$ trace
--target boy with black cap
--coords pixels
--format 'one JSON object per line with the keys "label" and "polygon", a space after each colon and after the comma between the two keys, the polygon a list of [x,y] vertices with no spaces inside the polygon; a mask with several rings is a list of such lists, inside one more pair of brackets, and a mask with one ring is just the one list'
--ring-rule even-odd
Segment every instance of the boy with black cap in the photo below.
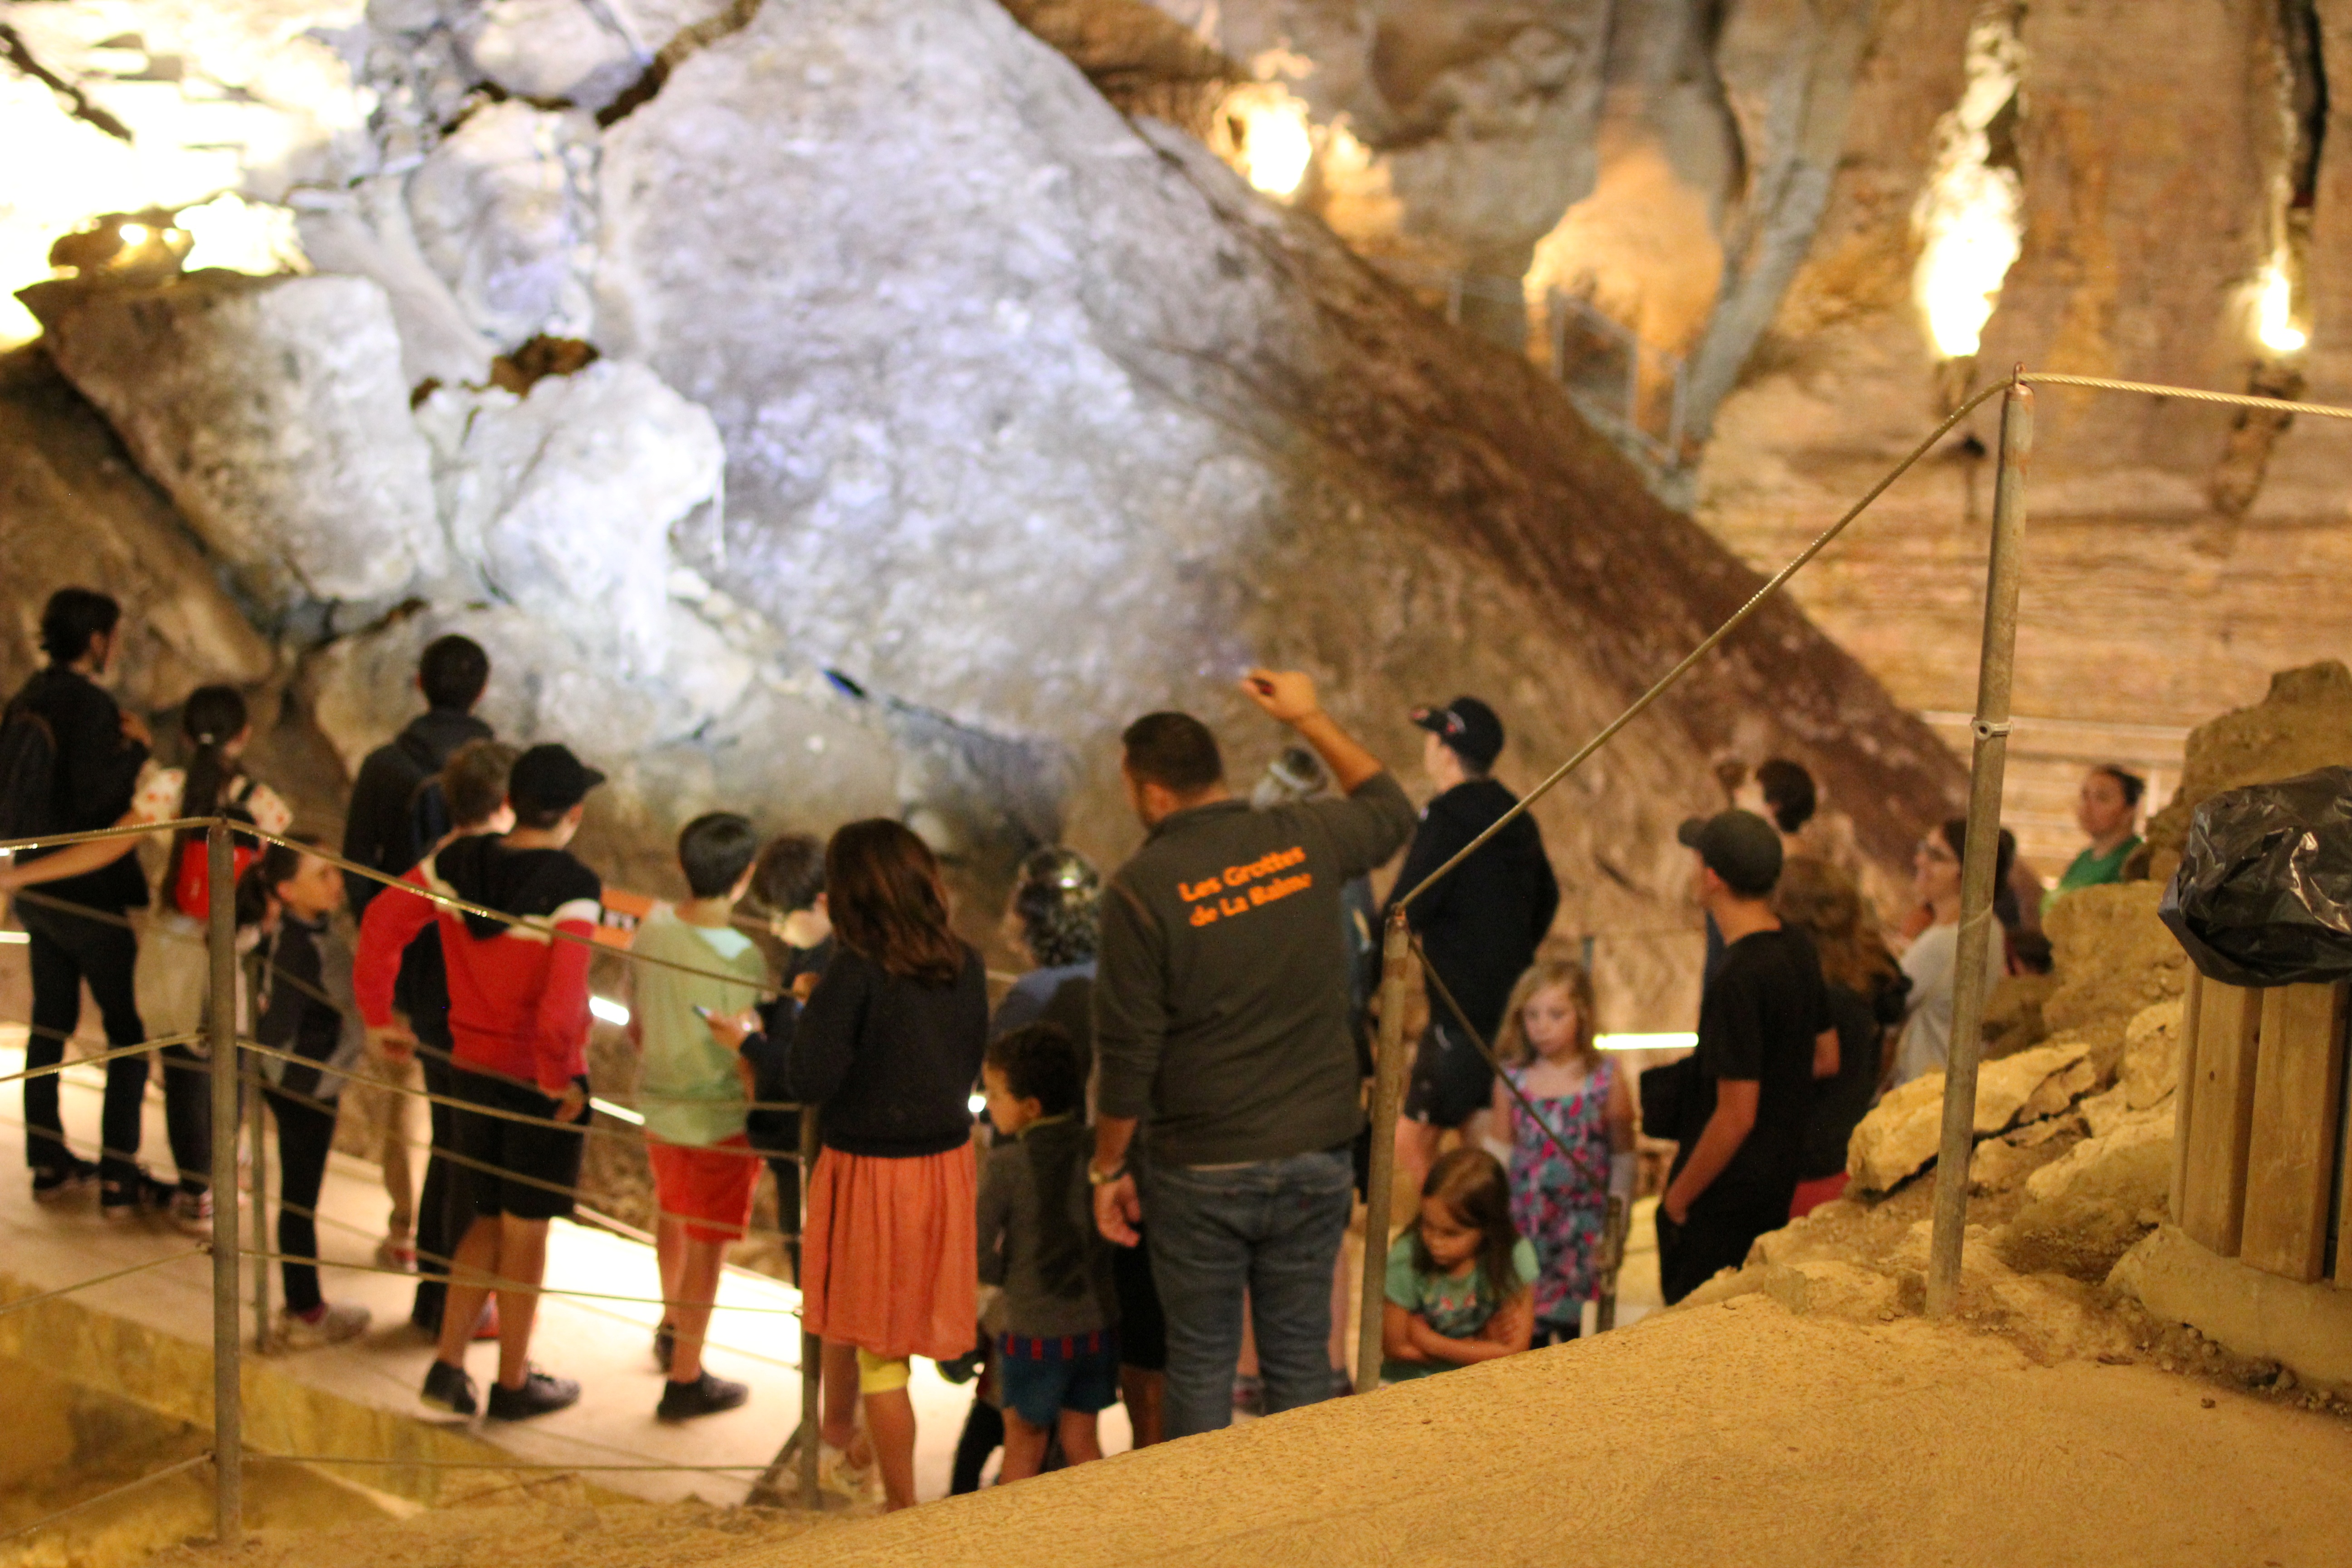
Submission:
{"label": "boy with black cap", "polygon": [[1677,839],[1698,855],[1697,899],[1719,927],[1727,943],[1722,965],[1704,994],[1695,1068],[1669,1125],[1652,1129],[1680,1142],[1657,1215],[1663,1294],[1672,1305],[1722,1268],[1740,1266],[1755,1238],[1785,1224],[1799,1175],[1813,1079],[1837,1072],[1837,1040],[1817,954],[1804,932],[1782,925],[1769,903],[1783,866],[1780,837],[1763,817],[1737,809],[1682,823]]}
{"label": "boy with black cap", "polygon": [[[490,1287],[478,1281],[499,1279],[499,1373],[488,1399],[492,1419],[520,1419],[563,1408],[579,1398],[579,1384],[531,1368],[528,1352],[551,1220],[571,1214],[584,1137],[576,1126],[586,1113],[589,940],[598,922],[602,886],[596,875],[568,853],[589,791],[604,779],[562,745],[541,743],[518,756],[509,776],[509,801],[517,825],[507,835],[457,837],[417,867],[417,880],[436,891],[521,919],[523,924],[439,909],[453,1046],[454,1144],[453,1212],[473,1217],[455,1249],[436,1358],[421,1392],[425,1404],[462,1415],[477,1410],[475,1386],[462,1367],[464,1350]],[[381,939],[396,952],[433,917],[436,905],[404,897]],[[373,984],[358,1000],[372,1035],[407,1043],[393,1019],[387,989]]]}
{"label": "boy with black cap", "polygon": [[[1483,1040],[1493,1041],[1513,985],[1529,965],[1559,908],[1559,889],[1533,816],[1522,815],[1409,907],[1407,915],[1433,973],[1429,988],[1429,1023],[1420,1043],[1397,1132],[1398,1160],[1416,1189],[1436,1157],[1443,1131],[1460,1128],[1492,1101],[1493,1070],[1436,992],[1441,981]],[[1488,704],[1465,695],[1442,707],[1415,709],[1411,721],[1425,731],[1423,766],[1439,791],[1424,809],[1391,897],[1406,894],[1513,808],[1517,797],[1489,775],[1505,742],[1503,726]]]}

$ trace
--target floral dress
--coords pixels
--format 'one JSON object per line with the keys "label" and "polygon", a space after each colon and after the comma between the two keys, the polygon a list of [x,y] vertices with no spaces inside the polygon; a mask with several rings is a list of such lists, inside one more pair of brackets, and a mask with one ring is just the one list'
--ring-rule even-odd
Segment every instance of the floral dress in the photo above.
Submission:
{"label": "floral dress", "polygon": [[[1573,1331],[1580,1321],[1580,1304],[1600,1295],[1596,1265],[1605,1236],[1612,1147],[1608,1114],[1613,1065],[1604,1058],[1592,1068],[1583,1088],[1573,1096],[1529,1099],[1538,1114],[1571,1152],[1566,1155],[1528,1116],[1526,1109],[1515,1102],[1511,1117],[1512,1142],[1509,1168],[1512,1216],[1521,1235],[1533,1244],[1540,1268],[1533,1289],[1537,1327]],[[1512,1083],[1525,1093],[1528,1067],[1506,1069]]]}

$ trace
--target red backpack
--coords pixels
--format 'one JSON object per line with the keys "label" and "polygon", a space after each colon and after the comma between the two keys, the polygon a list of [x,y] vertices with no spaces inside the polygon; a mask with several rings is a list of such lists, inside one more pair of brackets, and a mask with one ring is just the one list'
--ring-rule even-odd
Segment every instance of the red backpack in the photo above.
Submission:
{"label": "red backpack", "polygon": [[[169,879],[173,906],[183,914],[198,921],[208,918],[210,904],[209,860],[205,829],[184,830],[175,842]],[[253,825],[256,820],[245,805],[257,784],[248,777],[239,777],[219,813],[232,820]],[[233,832],[231,838],[233,883],[260,857],[259,841]]]}

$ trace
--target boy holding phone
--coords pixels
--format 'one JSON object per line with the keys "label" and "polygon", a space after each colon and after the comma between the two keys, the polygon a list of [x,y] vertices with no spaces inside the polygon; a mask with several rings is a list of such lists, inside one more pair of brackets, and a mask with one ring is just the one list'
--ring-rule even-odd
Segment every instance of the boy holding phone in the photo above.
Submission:
{"label": "boy holding phone", "polygon": [[745,1384],[715,1377],[702,1368],[702,1352],[727,1244],[745,1234],[760,1163],[747,1139],[745,1081],[734,1053],[715,1042],[706,1019],[749,1009],[768,980],[764,960],[751,938],[730,923],[735,905],[748,889],[759,845],[749,820],[733,813],[713,813],[691,821],[679,835],[678,857],[691,897],[645,920],[632,945],[635,953],[702,971],[740,975],[740,985],[651,963],[635,964],[631,1032],[642,1052],[638,1091],[658,1204],[657,1253],[667,1307],[654,1349],[668,1377],[656,1416],[677,1422],[736,1407],[749,1397]]}

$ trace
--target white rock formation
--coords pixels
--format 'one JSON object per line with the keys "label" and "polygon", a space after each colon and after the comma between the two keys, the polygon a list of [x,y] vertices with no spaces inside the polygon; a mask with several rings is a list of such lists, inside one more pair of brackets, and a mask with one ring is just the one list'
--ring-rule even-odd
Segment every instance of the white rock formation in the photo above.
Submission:
{"label": "white rock formation", "polygon": [[365,279],[330,277],[267,279],[215,272],[150,289],[53,284],[27,291],[57,362],[79,390],[105,412],[145,471],[166,489],[209,547],[271,598],[299,593],[320,600],[382,598],[444,568],[446,554],[433,500],[427,450],[408,413],[399,342],[384,291]]}
{"label": "white rock formation", "polygon": [[584,339],[592,334],[590,282],[594,262],[593,195],[595,130],[584,112],[543,112],[517,100],[482,107],[430,153],[406,181],[406,208],[420,249],[473,327],[505,350],[538,333]]}
{"label": "white rock formation", "polygon": [[525,99],[566,100],[590,110],[604,108],[637,77],[650,60],[622,30],[584,0],[485,0],[457,10],[457,37],[476,68],[507,91]]}
{"label": "white rock formation", "polygon": [[521,398],[498,388],[436,391],[419,409],[420,423],[436,448],[436,484],[455,557],[474,566],[495,595],[567,634],[584,659],[623,680],[656,677],[670,654],[669,531],[698,509],[718,507],[725,455],[709,415],[675,394],[644,365],[604,359],[572,375],[544,377]]}

